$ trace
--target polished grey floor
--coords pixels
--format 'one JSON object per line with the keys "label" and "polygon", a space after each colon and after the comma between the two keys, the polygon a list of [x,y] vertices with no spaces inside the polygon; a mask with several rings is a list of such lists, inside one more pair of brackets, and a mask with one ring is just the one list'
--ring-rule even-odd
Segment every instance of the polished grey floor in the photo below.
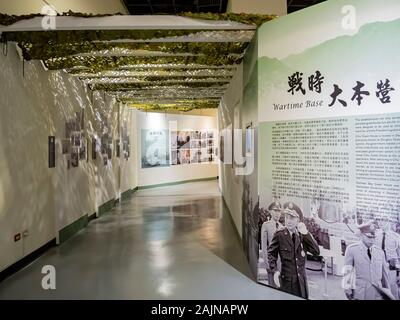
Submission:
{"label": "polished grey floor", "polygon": [[[0,283],[0,299],[294,299],[294,297],[255,283],[252,277],[233,224],[228,214],[224,209],[216,181],[206,181],[138,191],[132,198],[124,201],[110,213],[91,222],[88,227],[60,246],[52,248],[37,260],[16,274]],[[44,265],[53,265],[56,270],[56,290],[44,290],[41,286],[42,277],[41,270]]]}

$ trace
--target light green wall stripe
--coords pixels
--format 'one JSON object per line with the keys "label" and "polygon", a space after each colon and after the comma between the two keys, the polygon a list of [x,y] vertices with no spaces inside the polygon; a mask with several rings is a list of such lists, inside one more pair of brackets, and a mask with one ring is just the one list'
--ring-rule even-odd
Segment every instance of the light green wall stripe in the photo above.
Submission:
{"label": "light green wall stripe", "polygon": [[152,188],[168,186],[176,185],[181,184],[193,182],[197,182],[204,181],[215,180],[219,178],[217,177],[211,177],[207,178],[204,178],[188,180],[179,181],[175,182],[159,184],[143,186],[139,186],[138,188],[139,190]]}

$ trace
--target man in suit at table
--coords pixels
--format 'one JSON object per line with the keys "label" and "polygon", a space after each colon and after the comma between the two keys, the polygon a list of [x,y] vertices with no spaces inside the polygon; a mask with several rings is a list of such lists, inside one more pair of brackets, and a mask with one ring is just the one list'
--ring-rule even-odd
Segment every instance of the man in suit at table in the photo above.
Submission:
{"label": "man in suit at table", "polygon": [[[285,223],[285,227],[280,230],[276,231],[268,250],[268,257],[270,272],[274,274],[274,281],[277,287],[283,291],[308,299],[308,290],[305,267],[306,261],[306,253],[308,252],[314,255],[319,255],[320,251],[317,243],[307,229],[304,223],[299,221],[302,217],[302,213],[299,207],[291,202],[284,204]],[[278,256],[281,260],[281,271],[278,270],[277,265]]]}

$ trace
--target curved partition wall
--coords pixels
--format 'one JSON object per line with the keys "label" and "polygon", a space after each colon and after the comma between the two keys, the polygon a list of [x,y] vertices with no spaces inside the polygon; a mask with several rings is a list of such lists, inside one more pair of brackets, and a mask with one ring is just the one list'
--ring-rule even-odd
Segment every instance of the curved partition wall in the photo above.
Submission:
{"label": "curved partition wall", "polygon": [[[399,61],[400,41],[397,35],[400,28],[400,5],[398,1],[339,1],[326,2],[271,21],[261,26],[244,61],[243,92],[231,91],[226,94],[219,110],[220,130],[231,127],[237,106],[242,119],[238,128],[243,131],[251,124],[256,130],[258,157],[258,170],[253,170],[251,175],[235,176],[234,167],[221,163],[221,183],[223,195],[231,210],[250,262],[259,282],[305,298],[316,299],[368,299],[399,298],[396,280],[400,258],[399,224],[400,220],[400,112],[400,74]],[[243,199],[243,205],[239,206],[239,198]]]}

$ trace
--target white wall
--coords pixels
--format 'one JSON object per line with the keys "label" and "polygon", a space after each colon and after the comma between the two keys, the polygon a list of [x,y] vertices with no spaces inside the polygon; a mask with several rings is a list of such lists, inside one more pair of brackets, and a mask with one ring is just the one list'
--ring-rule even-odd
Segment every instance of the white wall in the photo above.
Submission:
{"label": "white wall", "polygon": [[[94,94],[93,103],[91,95],[79,80],[61,71],[45,71],[38,61],[25,62],[25,76],[23,77],[22,64],[16,52],[15,44],[9,43],[7,57],[0,53],[0,96],[0,161],[0,271],[37,249],[58,235],[59,230],[84,216],[96,212],[99,206],[113,198],[119,197],[120,192],[135,188],[137,184],[136,163],[136,111],[120,106],[112,99],[99,93]],[[99,152],[95,161],[91,157],[91,145],[89,145],[89,161],[79,161],[79,167],[68,170],[66,158],[61,152],[61,139],[65,138],[65,121],[75,116],[74,112],[85,109],[85,137],[100,136],[106,119],[110,117],[110,125],[114,135],[113,140],[118,139],[119,111],[128,121],[131,137],[131,156],[128,161],[116,157],[114,149],[112,161],[105,167]],[[56,136],[56,168],[48,168],[48,135]],[[14,235],[28,229],[29,235],[18,242],[14,242]]]}
{"label": "white wall", "polygon": [[[238,232],[243,238],[244,228],[251,225],[250,221],[243,221],[243,216],[250,217],[252,212],[257,208],[258,194],[258,164],[257,160],[258,156],[257,134],[258,120],[258,88],[257,84],[258,74],[257,57],[258,59],[258,45],[255,38],[250,44],[246,52],[243,63],[239,67],[238,71],[231,81],[228,89],[223,97],[218,110],[218,128],[220,131],[230,126],[234,129],[242,132],[242,141],[237,141],[233,142],[234,148],[234,152],[243,155],[246,127],[251,124],[254,131],[254,149],[251,156],[246,159],[247,167],[245,175],[238,175],[235,170],[236,166],[232,166],[231,162],[220,162],[219,170],[220,186],[222,194],[229,209]],[[235,108],[238,112],[235,120]],[[225,144],[225,151],[229,146]],[[247,237],[249,233],[244,234]]]}
{"label": "white wall", "polygon": [[[50,97],[47,78],[36,71],[40,68],[37,64],[30,64],[26,66],[25,78],[22,77],[22,67],[14,48],[9,48],[9,52],[7,57],[0,55],[0,155],[0,270],[44,244],[55,236],[54,198],[50,196],[54,191],[52,183],[53,170],[48,169],[47,152],[48,136],[54,132],[54,123],[51,116],[54,111],[54,103]],[[14,235],[22,232],[27,229],[31,234],[25,239],[14,243]]]}
{"label": "white wall", "polygon": [[[219,170],[220,172],[220,186],[222,194],[229,209],[238,232],[241,237],[242,234],[242,196],[243,190],[241,177],[236,175],[231,163],[227,163],[228,161],[220,162]],[[240,108],[242,103],[243,89],[243,67],[241,64],[231,82],[227,91],[223,97],[220,105],[218,118],[219,130],[226,128],[231,125],[238,129],[238,124],[234,123],[234,107]],[[225,149],[227,152],[228,146],[225,141]]]}
{"label": "white wall", "polygon": [[138,186],[138,164],[137,160],[138,148],[137,140],[138,142],[137,117],[138,112],[136,109],[132,108],[125,107],[122,111],[121,117],[121,121],[128,121],[128,126],[131,149],[130,152],[131,152],[129,160],[125,160],[122,155],[122,145],[121,148],[121,159],[120,157],[121,165],[121,193],[127,190]]}
{"label": "white wall", "polygon": [[[167,183],[189,180],[216,177],[218,174],[218,167],[217,163],[183,164],[185,165],[173,165],[165,167],[147,168],[141,168],[141,155],[138,151],[138,186],[146,186]],[[217,128],[216,117],[172,114],[138,112],[138,147],[140,144],[140,135],[141,129],[169,129],[169,121],[176,121],[177,130],[211,130]]]}
{"label": "white wall", "polygon": [[[54,6],[58,13],[62,13],[71,10],[75,12],[99,14],[108,13],[106,14],[121,13],[126,14],[128,13],[124,5],[122,0],[48,0],[46,2]],[[13,14],[18,15],[36,13],[41,13],[42,7],[47,4],[42,0],[18,0],[8,1],[4,0],[0,2],[0,13]]]}

